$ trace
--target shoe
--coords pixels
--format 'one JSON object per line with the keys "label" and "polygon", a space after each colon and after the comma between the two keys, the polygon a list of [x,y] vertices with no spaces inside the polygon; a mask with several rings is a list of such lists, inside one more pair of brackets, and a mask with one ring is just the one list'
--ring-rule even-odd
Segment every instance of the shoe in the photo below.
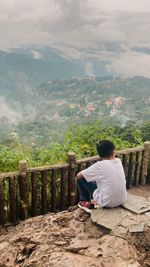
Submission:
{"label": "shoe", "polygon": [[78,207],[84,210],[89,213],[91,213],[92,209],[94,209],[94,204],[90,203],[92,202],[85,201],[81,201],[78,203]]}

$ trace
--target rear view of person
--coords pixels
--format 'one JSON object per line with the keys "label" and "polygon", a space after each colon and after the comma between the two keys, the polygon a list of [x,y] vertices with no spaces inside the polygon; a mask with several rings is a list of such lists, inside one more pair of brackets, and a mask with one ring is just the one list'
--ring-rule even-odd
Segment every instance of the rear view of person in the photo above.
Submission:
{"label": "rear view of person", "polygon": [[116,207],[121,205],[125,202],[127,197],[125,176],[121,160],[115,157],[115,148],[113,143],[107,140],[102,140],[97,146],[97,151],[101,159],[101,160],[97,162],[88,168],[82,171],[77,174],[77,185],[79,190],[80,196],[80,201],[77,205],[88,212],[90,212],[94,207],[93,201],[98,204],[102,207],[107,207],[111,208]]}

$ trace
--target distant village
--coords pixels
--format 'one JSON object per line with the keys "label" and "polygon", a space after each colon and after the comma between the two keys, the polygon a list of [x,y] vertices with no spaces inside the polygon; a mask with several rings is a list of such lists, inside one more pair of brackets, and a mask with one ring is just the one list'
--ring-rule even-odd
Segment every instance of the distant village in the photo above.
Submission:
{"label": "distant village", "polygon": [[[104,77],[87,77],[84,79],[73,78],[68,80],[60,80],[50,81],[32,89],[29,96],[27,94],[20,102],[16,102],[16,107],[21,107],[22,113],[14,110],[7,103],[7,111],[1,119],[2,130],[1,133],[5,138],[7,132],[14,138],[19,135],[24,136],[28,133],[33,141],[37,138],[44,138],[45,134],[49,137],[49,131],[52,134],[61,128],[61,134],[59,131],[59,137],[63,132],[66,126],[75,123],[83,123],[92,122],[96,120],[104,121],[107,124],[116,124],[123,128],[128,121],[135,121],[139,124],[145,121],[148,121],[150,116],[150,79],[139,78],[137,77],[128,79]],[[2,105],[6,110],[6,104],[2,98]],[[142,83],[142,91],[141,87],[140,83]],[[9,118],[9,113],[11,114],[10,119]]]}

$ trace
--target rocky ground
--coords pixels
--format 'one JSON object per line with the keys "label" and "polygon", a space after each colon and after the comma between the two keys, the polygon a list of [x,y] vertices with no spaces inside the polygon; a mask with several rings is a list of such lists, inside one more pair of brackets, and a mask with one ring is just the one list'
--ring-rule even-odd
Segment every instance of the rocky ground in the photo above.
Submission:
{"label": "rocky ground", "polygon": [[[117,232],[113,233],[92,222],[91,215],[76,207],[70,207],[68,211],[60,212],[56,214],[52,213],[42,216],[35,217],[21,222],[15,227],[0,228],[0,267],[84,267],[150,267],[150,226],[146,226],[143,232],[135,233],[131,233],[129,232],[121,235]],[[150,186],[138,187],[140,188],[134,188],[129,191],[136,195],[150,197]]]}
{"label": "rocky ground", "polygon": [[145,229],[144,233],[129,233],[123,236],[112,235],[108,230],[104,229],[97,225],[93,224],[90,215],[76,207],[73,207],[66,211],[55,214],[50,213],[44,216],[40,216],[23,221],[18,226],[5,229],[1,229],[0,242],[0,267],[52,267],[141,267],[146,267],[150,266],[150,228]]}

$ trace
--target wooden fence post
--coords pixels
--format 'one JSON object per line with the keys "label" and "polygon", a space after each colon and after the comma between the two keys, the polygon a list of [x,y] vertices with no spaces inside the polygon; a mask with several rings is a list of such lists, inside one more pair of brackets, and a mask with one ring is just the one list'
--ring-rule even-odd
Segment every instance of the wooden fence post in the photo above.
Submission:
{"label": "wooden fence post", "polygon": [[67,187],[68,175],[68,170],[66,169],[61,169],[61,190],[60,195],[61,193],[60,198],[60,206],[61,210],[67,209],[66,208],[68,205],[67,193],[67,189],[68,185]]}
{"label": "wooden fence post", "polygon": [[36,172],[32,172],[34,173],[31,173],[31,177],[32,191],[32,216],[36,216],[38,213],[38,200],[37,185],[37,179]]}
{"label": "wooden fence post", "polygon": [[52,170],[51,181],[51,210],[52,212],[56,212],[57,210],[57,192],[56,177],[57,173],[56,170]]}
{"label": "wooden fence post", "polygon": [[77,192],[76,187],[75,174],[76,160],[75,153],[71,152],[69,152],[68,155],[69,170],[68,173],[68,202],[69,206],[72,206],[76,204],[76,190]]}
{"label": "wooden fence post", "polygon": [[41,195],[42,209],[42,214],[46,214],[47,210],[47,174],[44,170],[41,174],[42,178],[41,176],[42,180],[42,186]]}
{"label": "wooden fence post", "polygon": [[4,204],[4,200],[3,191],[3,181],[4,180],[0,179],[0,225],[4,225],[5,221]]}
{"label": "wooden fence post", "polygon": [[10,222],[13,222],[14,226],[16,224],[17,210],[16,194],[16,190],[15,179],[17,178],[13,177],[10,177],[9,180],[9,193],[10,209],[10,217],[9,215],[10,219],[9,217]]}
{"label": "wooden fence post", "polygon": [[134,186],[138,186],[139,182],[139,178],[140,168],[140,152],[136,152],[135,166],[134,175]]}
{"label": "wooden fence post", "polygon": [[142,167],[141,173],[141,177],[140,181],[142,185],[146,184],[147,176],[148,162],[150,151],[150,142],[146,141],[148,142],[144,142],[144,155]]}
{"label": "wooden fence post", "polygon": [[19,185],[20,201],[20,217],[23,221],[24,220],[28,218],[28,213],[29,197],[28,186],[27,169],[27,161],[25,160],[20,160],[19,163],[19,173],[20,171],[19,180]]}
{"label": "wooden fence post", "polygon": [[133,164],[133,153],[130,153],[129,156],[129,163],[128,167],[127,180],[126,185],[127,189],[128,189],[132,187],[132,178]]}

